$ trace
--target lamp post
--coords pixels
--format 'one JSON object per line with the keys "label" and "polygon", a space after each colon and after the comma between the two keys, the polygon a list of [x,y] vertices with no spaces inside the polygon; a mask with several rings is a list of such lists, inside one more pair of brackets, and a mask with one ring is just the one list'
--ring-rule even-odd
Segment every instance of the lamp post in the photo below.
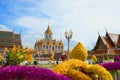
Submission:
{"label": "lamp post", "polygon": [[69,48],[70,38],[71,40],[73,33],[71,29],[68,33],[66,30],[65,35],[65,37],[68,41],[68,48],[67,55],[69,61],[70,58]]}

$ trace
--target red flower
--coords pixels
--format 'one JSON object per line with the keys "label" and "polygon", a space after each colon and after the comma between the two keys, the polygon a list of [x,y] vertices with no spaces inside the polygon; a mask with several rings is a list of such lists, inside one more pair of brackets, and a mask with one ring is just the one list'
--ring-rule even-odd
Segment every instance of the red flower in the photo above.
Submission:
{"label": "red flower", "polygon": [[65,55],[61,55],[61,59],[64,61],[66,58],[67,60],[67,56]]}

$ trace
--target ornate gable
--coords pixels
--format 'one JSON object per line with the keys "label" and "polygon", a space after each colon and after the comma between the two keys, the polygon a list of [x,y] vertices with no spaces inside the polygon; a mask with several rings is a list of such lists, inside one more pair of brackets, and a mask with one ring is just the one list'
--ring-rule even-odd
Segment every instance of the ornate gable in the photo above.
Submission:
{"label": "ornate gable", "polygon": [[106,49],[106,47],[103,40],[101,36],[99,35],[96,45],[94,49],[95,50],[102,49]]}
{"label": "ornate gable", "polygon": [[119,38],[119,34],[114,34],[108,33],[108,35],[114,45],[115,46],[119,46],[117,45]]}

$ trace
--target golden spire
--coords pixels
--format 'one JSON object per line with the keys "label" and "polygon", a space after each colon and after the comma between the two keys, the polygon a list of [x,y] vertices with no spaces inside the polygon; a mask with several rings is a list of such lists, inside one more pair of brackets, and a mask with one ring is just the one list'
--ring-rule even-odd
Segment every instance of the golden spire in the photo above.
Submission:
{"label": "golden spire", "polygon": [[64,45],[62,41],[63,40],[60,40],[59,45],[63,46]]}
{"label": "golden spire", "polygon": [[45,34],[49,34],[52,35],[53,34],[50,28],[50,22],[48,22],[48,27],[46,31],[45,30]]}

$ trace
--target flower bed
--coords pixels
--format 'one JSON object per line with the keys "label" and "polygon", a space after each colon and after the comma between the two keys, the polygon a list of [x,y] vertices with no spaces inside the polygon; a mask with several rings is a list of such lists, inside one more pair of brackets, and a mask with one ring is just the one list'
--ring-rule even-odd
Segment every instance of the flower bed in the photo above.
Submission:
{"label": "flower bed", "polygon": [[115,70],[120,70],[120,62],[108,62],[106,63],[101,63],[100,65],[104,67],[105,68],[110,71]]}
{"label": "flower bed", "polygon": [[72,78],[74,80],[93,80],[97,77],[94,75],[99,75],[97,76],[102,78],[102,80],[113,80],[111,74],[103,67],[99,65],[90,65],[80,60],[75,59],[71,59],[71,60],[63,62],[64,63],[61,63],[54,67],[53,68],[52,70],[57,73],[65,75]]}
{"label": "flower bed", "polygon": [[0,80],[70,80],[72,79],[68,78],[65,76],[58,74],[55,73],[50,70],[43,68],[41,68],[33,66],[6,66],[8,67],[4,67],[0,69]]}

